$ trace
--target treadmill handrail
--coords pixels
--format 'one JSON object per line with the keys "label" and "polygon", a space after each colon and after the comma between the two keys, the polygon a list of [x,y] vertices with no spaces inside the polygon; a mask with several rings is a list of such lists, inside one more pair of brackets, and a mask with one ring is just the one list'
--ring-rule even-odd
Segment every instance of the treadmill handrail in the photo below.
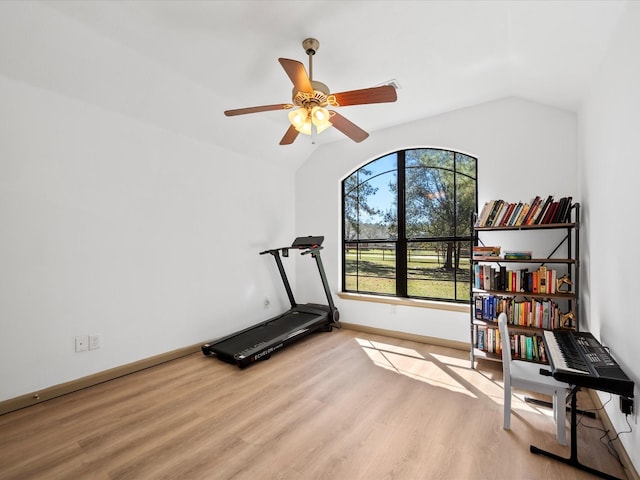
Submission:
{"label": "treadmill handrail", "polygon": [[323,288],[331,314],[330,316],[336,326],[339,325],[338,321],[337,308],[333,300],[328,282],[319,251],[323,249],[321,245],[325,238],[321,236],[309,236],[307,237],[299,237],[295,239],[291,247],[283,247],[261,251],[260,255],[269,253],[274,256],[292,308],[295,308],[297,305],[282,263],[280,252],[282,252],[282,256],[288,256],[288,250],[293,249],[302,250],[300,255],[305,255],[310,254],[315,259]]}
{"label": "treadmill handrail", "polygon": [[[334,319],[334,315],[337,310],[332,298],[330,289],[326,275],[321,258],[320,251],[323,247],[319,247],[316,249],[307,251],[302,253],[303,254],[311,253],[313,258],[316,260],[316,264],[321,278],[321,282],[326,296],[331,313],[331,318]],[[339,325],[336,319],[335,324]]]}
{"label": "treadmill handrail", "polygon": [[306,254],[315,251],[323,249],[323,247],[318,245],[311,245],[307,246],[294,247],[292,246],[282,247],[271,249],[265,250],[259,253],[261,255],[268,254],[272,254],[275,252],[287,251],[292,249],[301,250],[306,250],[300,254]]}

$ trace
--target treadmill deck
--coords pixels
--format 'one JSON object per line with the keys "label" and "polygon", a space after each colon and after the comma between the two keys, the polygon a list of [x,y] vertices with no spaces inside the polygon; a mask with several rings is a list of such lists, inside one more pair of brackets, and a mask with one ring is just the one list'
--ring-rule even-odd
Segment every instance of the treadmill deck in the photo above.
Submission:
{"label": "treadmill deck", "polygon": [[329,325],[328,312],[317,310],[306,310],[294,309],[279,316],[215,343],[210,346],[210,350],[217,356],[226,361],[246,363],[258,360],[262,357],[266,357],[276,350],[284,346],[288,340],[310,332],[324,325]]}

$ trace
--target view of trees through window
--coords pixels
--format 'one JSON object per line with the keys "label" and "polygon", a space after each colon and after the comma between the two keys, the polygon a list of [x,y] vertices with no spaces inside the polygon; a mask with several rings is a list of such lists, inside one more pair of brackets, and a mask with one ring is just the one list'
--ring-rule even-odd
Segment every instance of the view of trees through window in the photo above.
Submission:
{"label": "view of trees through window", "polygon": [[343,181],[343,291],[464,302],[469,301],[470,222],[477,203],[476,182],[476,158],[449,150],[425,148],[398,151],[373,161],[354,172]]}

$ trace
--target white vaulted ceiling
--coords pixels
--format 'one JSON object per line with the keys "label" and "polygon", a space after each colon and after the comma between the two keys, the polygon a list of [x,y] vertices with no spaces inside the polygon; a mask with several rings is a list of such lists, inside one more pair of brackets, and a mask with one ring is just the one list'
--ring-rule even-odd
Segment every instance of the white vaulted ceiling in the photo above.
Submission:
{"label": "white vaulted ceiling", "polygon": [[317,38],[321,45],[313,60],[314,78],[327,84],[333,92],[371,87],[394,80],[400,85],[397,103],[344,107],[340,113],[370,133],[448,111],[512,95],[568,110],[577,110],[589,89],[590,79],[606,51],[608,40],[624,11],[625,1],[187,1],[51,1],[31,3],[29,11],[6,2],[0,8],[3,15],[0,52],[0,73],[225,148],[293,167],[301,164],[320,144],[347,139],[333,128],[319,136],[315,145],[302,134],[291,147],[277,145],[289,125],[285,110],[226,118],[223,110],[290,101],[292,85],[277,60],[281,56],[308,63],[300,42],[307,37]]}

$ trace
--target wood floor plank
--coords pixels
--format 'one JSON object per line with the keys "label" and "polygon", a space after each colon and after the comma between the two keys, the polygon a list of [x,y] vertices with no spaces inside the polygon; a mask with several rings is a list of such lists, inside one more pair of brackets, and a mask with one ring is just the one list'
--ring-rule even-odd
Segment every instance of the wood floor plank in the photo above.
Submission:
{"label": "wood floor plank", "polygon": [[[346,330],[314,334],[246,370],[197,353],[0,417],[0,465],[3,480],[55,479],[195,479],[349,479],[472,479],[519,478],[588,479],[591,475],[529,452],[530,443],[566,456],[570,449],[557,444],[550,410],[523,402],[524,391],[513,398],[512,426],[510,431],[502,430],[502,374],[499,364],[486,362],[471,370],[467,352]],[[625,471],[598,438],[602,432],[582,426],[578,429],[580,458],[589,465],[625,479]],[[582,424],[602,428],[600,420],[583,419]],[[589,396],[580,394],[581,407],[591,408]]]}

